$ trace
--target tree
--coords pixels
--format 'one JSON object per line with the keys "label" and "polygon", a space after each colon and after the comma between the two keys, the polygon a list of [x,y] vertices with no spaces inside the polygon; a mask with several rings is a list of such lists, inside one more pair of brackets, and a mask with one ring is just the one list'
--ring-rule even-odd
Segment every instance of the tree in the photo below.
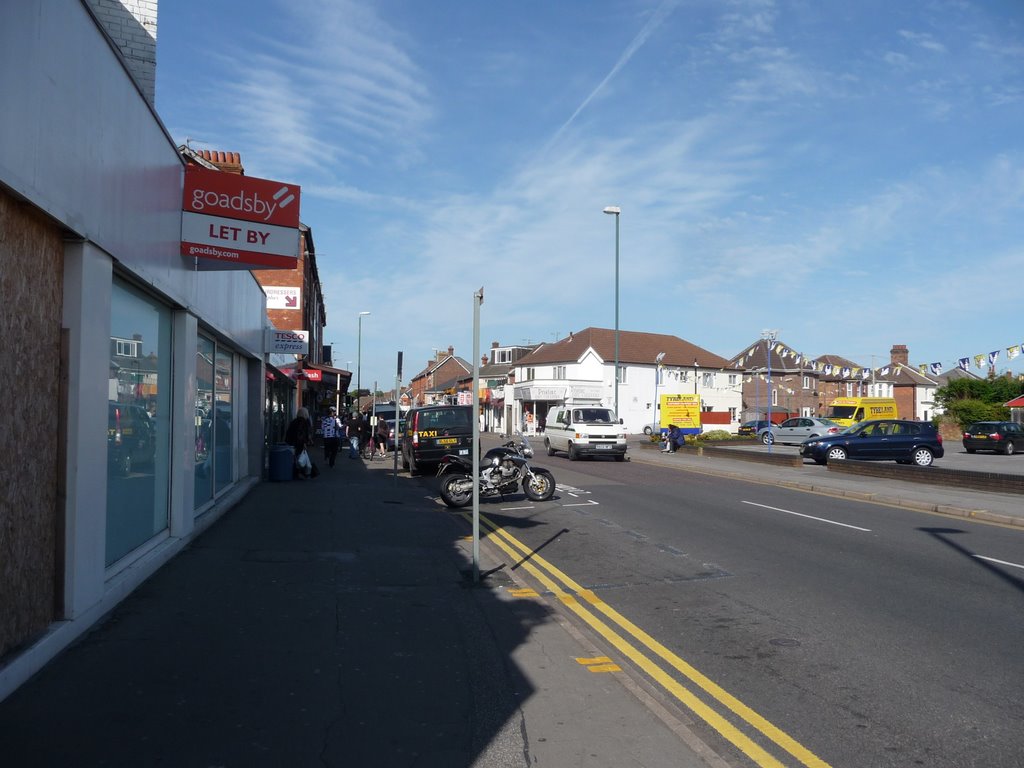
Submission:
{"label": "tree", "polygon": [[969,378],[956,379],[936,391],[935,398],[936,404],[944,408],[947,414],[963,428],[977,421],[1004,420],[1009,419],[1009,410],[1002,404],[1024,392],[1024,383],[1008,375],[985,380]]}

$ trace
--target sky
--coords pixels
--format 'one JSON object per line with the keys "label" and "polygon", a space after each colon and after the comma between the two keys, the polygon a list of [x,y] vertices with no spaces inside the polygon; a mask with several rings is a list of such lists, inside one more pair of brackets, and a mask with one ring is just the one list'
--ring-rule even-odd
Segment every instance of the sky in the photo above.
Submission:
{"label": "sky", "polygon": [[947,371],[961,358],[1001,351],[995,368],[1024,373],[1024,355],[1010,361],[1006,348],[1024,344],[1024,5],[1018,0],[864,0],[854,3],[825,0],[375,0],[177,0],[160,4],[158,25],[156,108],[176,143],[240,153],[247,174],[302,185],[301,220],[312,229],[336,366],[359,371],[363,387],[391,388],[399,350],[404,352],[404,383],[442,349],[472,361],[474,291],[484,288],[479,348],[554,341],[589,326],[614,328],[616,300],[616,226],[605,206],[619,206],[618,306],[620,330],[672,334],[729,359],[773,329],[782,343],[804,356],[840,355],[862,366],[881,367],[894,344],[907,344],[912,365],[938,363]]}

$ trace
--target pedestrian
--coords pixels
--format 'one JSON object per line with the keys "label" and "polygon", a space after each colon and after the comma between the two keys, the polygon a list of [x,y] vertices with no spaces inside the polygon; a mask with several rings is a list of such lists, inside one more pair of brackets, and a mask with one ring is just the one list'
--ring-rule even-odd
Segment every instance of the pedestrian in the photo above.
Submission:
{"label": "pedestrian", "polygon": [[682,429],[675,425],[670,423],[669,427],[668,438],[668,444],[669,452],[676,452],[680,446],[685,445],[685,435]]}
{"label": "pedestrian", "polygon": [[357,411],[352,411],[345,424],[347,438],[350,446],[349,455],[350,460],[359,458],[361,434],[363,429],[362,420]]}
{"label": "pedestrian", "polygon": [[286,431],[285,440],[293,449],[293,477],[301,479],[307,479],[312,476],[313,464],[308,455],[307,448],[312,445],[313,437],[313,429],[308,410],[304,407],[300,407],[296,413],[295,417],[289,424]]}
{"label": "pedestrian", "polygon": [[386,456],[388,445],[388,441],[390,430],[388,422],[384,417],[378,417],[376,435],[377,446],[379,450],[379,454],[382,458]]}
{"label": "pedestrian", "polygon": [[339,451],[341,437],[344,427],[337,415],[337,410],[335,406],[330,406],[328,414],[321,419],[321,429],[323,437],[323,444],[324,456],[328,466],[333,468]]}

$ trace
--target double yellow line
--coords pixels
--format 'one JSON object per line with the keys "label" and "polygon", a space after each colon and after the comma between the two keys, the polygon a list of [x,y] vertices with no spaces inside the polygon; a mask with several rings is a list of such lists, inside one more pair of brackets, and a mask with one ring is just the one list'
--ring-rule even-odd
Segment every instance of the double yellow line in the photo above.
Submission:
{"label": "double yellow line", "polygon": [[[785,765],[675,678],[646,653],[625,638],[591,610],[595,610],[722,706],[808,768],[829,768],[827,763],[730,694],[616,611],[590,590],[584,588],[482,514],[480,520],[490,531],[485,537],[513,558],[571,611],[659,685],[762,768],[785,768]],[[462,513],[467,520],[471,520],[469,513]]]}

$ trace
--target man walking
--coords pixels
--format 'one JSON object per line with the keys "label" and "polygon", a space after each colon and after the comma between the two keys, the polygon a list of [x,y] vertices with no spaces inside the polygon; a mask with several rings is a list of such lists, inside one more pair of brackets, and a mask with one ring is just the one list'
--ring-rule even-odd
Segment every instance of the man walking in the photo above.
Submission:
{"label": "man walking", "polygon": [[363,428],[362,419],[358,412],[353,411],[350,415],[345,424],[346,432],[350,447],[349,454],[350,459],[359,459],[360,440]]}
{"label": "man walking", "polygon": [[323,440],[324,455],[329,467],[334,467],[336,458],[340,448],[340,441],[343,429],[343,425],[337,415],[336,407],[330,406],[328,415],[323,417],[321,421],[321,428]]}

